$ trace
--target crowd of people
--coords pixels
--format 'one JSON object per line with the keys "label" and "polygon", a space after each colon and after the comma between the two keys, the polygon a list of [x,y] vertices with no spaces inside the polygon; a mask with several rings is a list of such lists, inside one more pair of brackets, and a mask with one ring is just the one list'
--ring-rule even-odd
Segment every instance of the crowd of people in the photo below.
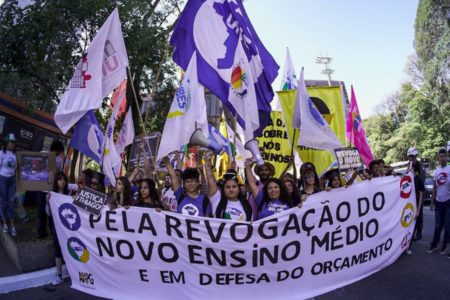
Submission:
{"label": "crowd of people", "polygon": [[[267,162],[262,165],[256,165],[253,159],[246,159],[243,175],[231,167],[221,178],[216,178],[213,169],[212,154],[206,150],[202,158],[204,163],[197,168],[175,169],[167,157],[162,161],[168,171],[163,180],[159,180],[146,161],[144,169],[137,167],[126,176],[118,177],[115,187],[104,188],[104,174],[88,169],[84,170],[79,177],[78,184],[70,184],[63,170],[64,153],[62,145],[55,143],[51,149],[57,153],[57,168],[52,191],[72,196],[82,187],[87,187],[108,195],[106,204],[109,209],[126,208],[133,206],[150,208],[175,212],[191,216],[198,216],[243,221],[253,221],[267,217],[294,207],[302,207],[312,194],[339,188],[343,188],[360,181],[379,177],[399,175],[381,159],[372,161],[367,168],[348,174],[341,174],[337,168],[331,169],[320,177],[313,163],[306,162],[301,165],[298,177],[295,168],[293,173],[283,172],[280,178],[275,178],[275,167]],[[450,168],[447,149],[440,149],[438,153],[439,166],[434,174],[434,186],[430,208],[435,211],[435,232],[428,253],[432,253],[438,249],[441,233],[445,229],[444,237],[440,253],[445,254],[447,244],[450,240]],[[5,138],[6,143],[0,152],[0,210],[3,232],[14,236],[18,235],[14,226],[14,196],[16,192],[15,177],[17,164],[14,150],[15,136],[11,134]],[[417,201],[416,226],[414,230],[414,240],[422,239],[423,217],[423,204],[425,171],[418,158],[418,151],[414,148],[409,148],[407,155],[410,162],[408,170],[415,173],[414,179]],[[48,194],[44,202],[45,215],[39,218],[50,217],[50,226],[54,241],[57,276],[54,285],[62,283],[62,267],[63,260],[49,206],[52,202]],[[39,225],[45,229],[47,221],[43,220]],[[406,254],[413,254],[411,245]]]}

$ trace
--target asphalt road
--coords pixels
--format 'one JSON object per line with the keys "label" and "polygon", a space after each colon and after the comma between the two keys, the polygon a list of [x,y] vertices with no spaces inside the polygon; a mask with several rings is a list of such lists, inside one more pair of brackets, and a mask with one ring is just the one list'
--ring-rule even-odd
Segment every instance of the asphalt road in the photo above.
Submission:
{"label": "asphalt road", "polygon": [[[348,300],[357,299],[371,300],[372,299],[381,299],[385,300],[394,299],[406,299],[410,300],[417,299],[431,299],[435,300],[444,299],[450,299],[450,259],[445,255],[441,255],[437,252],[433,254],[424,253],[428,248],[434,226],[434,214],[427,206],[424,210],[424,230],[422,240],[418,241],[413,244],[413,254],[409,256],[405,255],[401,256],[395,263],[381,271],[363,280],[317,297],[315,299],[325,300],[332,299],[344,299]],[[28,289],[6,294],[0,294],[0,299],[96,299],[100,299],[70,288],[70,283],[68,279],[64,284],[55,288],[48,286]]]}

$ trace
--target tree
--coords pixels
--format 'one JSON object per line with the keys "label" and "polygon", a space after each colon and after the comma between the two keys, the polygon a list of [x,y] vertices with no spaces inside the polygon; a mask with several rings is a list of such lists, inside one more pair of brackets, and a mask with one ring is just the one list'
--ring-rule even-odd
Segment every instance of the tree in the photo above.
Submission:
{"label": "tree", "polygon": [[[161,116],[167,112],[170,105],[174,89],[176,66],[169,60],[171,49],[168,42],[181,4],[180,0],[151,0],[147,1],[135,0],[119,1],[97,0],[74,1],[54,0],[37,0],[25,7],[20,7],[17,0],[6,0],[1,9],[0,20],[0,89],[17,98],[25,100],[32,107],[52,112],[55,108],[73,74],[74,68],[90,42],[113,9],[118,6],[125,42],[130,63],[131,82],[135,89],[138,103],[140,103],[142,95],[152,93],[156,104],[155,112],[148,121],[148,128],[153,129],[161,129]],[[128,102],[134,102],[131,84],[127,94]]]}

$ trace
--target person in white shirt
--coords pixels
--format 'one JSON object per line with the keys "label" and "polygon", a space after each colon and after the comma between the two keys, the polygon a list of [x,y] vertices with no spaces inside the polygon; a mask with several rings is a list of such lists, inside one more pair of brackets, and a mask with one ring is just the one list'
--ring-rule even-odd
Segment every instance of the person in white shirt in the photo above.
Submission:
{"label": "person in white shirt", "polygon": [[442,230],[444,229],[444,237],[440,254],[445,254],[446,247],[450,239],[450,166],[447,165],[448,157],[447,152],[445,148],[441,148],[438,153],[438,157],[439,167],[436,169],[434,177],[434,186],[431,199],[430,210],[434,209],[435,217],[435,227],[433,239],[427,252],[428,253],[432,253],[437,250]]}
{"label": "person in white shirt", "polygon": [[0,153],[0,210],[3,222],[2,231],[5,233],[9,232],[12,236],[16,236],[17,234],[14,224],[14,197],[16,190],[16,180],[15,176],[17,163],[15,151],[14,151],[16,139],[14,134],[10,133],[5,139],[5,143]]}

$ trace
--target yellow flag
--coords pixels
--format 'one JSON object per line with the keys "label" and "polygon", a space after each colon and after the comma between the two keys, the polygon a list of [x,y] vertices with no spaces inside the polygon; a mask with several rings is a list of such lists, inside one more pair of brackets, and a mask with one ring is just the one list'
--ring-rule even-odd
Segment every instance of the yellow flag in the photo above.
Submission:
{"label": "yellow flag", "polygon": [[[316,107],[330,125],[330,126],[343,145],[345,144],[345,121],[342,96],[340,87],[332,86],[334,87],[307,87],[308,93]],[[305,147],[296,145],[297,139],[298,141],[299,131],[298,129],[296,135],[294,142],[296,151],[297,150],[303,162],[310,162],[314,164],[319,175],[326,171],[334,161],[334,157],[329,151],[312,149]],[[292,119],[296,98],[296,90],[290,90],[288,91],[279,91],[278,93],[280,102],[282,106],[288,134],[291,138],[293,136]]]}
{"label": "yellow flag", "polygon": [[271,163],[275,168],[275,174],[274,176],[278,178],[288,165],[291,152],[291,145],[289,141],[288,133],[285,126],[282,113],[279,111],[271,111],[271,123],[269,123],[261,134],[257,139],[259,143],[259,147],[262,148],[261,154],[264,161]]}

